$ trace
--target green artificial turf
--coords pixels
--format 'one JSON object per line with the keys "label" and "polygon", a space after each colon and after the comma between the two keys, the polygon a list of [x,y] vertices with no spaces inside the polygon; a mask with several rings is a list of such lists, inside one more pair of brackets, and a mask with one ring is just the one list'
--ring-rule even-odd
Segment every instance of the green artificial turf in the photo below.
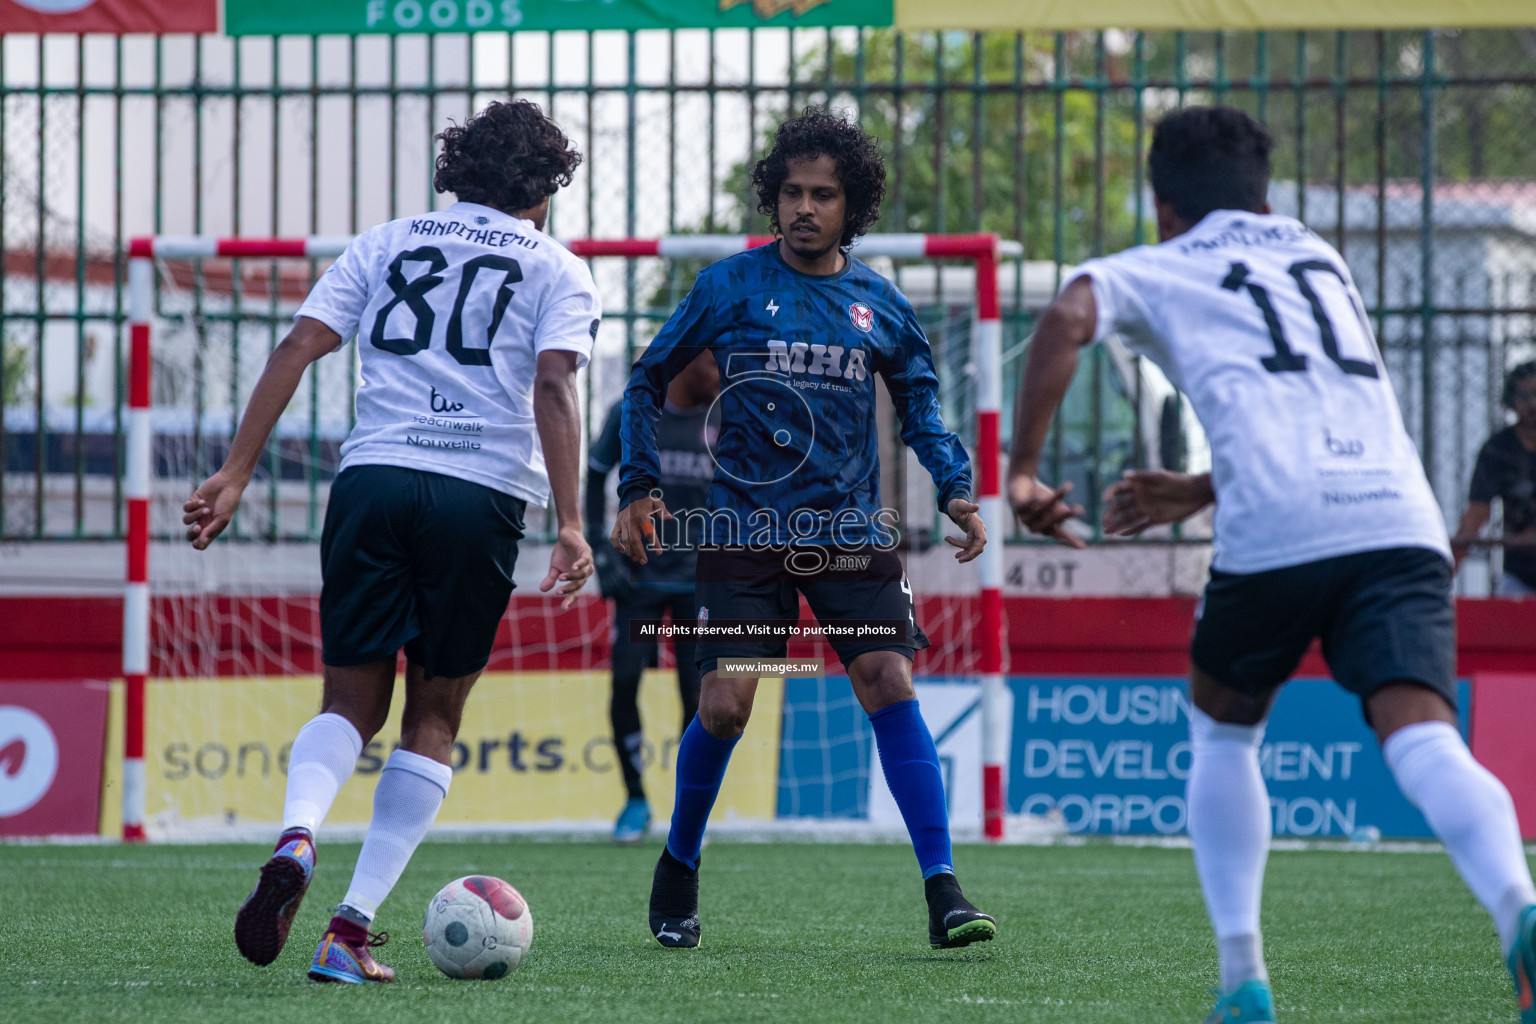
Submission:
{"label": "green artificial turf", "polygon": [[[236,953],[230,928],[266,850],[257,846],[0,846],[0,1020],[44,1024],[96,1020],[229,1022],[438,1021],[460,1024],[519,1021],[674,1022],[1034,1021],[1091,1024],[1204,1021],[1215,976],[1214,950],[1188,850],[1113,846],[959,848],[955,853],[968,896],[1000,921],[999,940],[958,951],[930,951],[917,866],[906,846],[716,843],[705,850],[701,912],[705,945],[696,951],[663,950],[646,933],[646,900],[658,844],[639,847],[504,840],[424,843],[375,924],[393,936],[379,956],[400,973],[391,986],[317,986],[303,976],[329,909],[343,895],[357,845],[323,844],[316,878],[282,957],[266,969],[250,966]],[[1281,1021],[1442,1022],[1517,1020],[1514,1000],[1491,928],[1443,854],[1306,851],[1271,855],[1265,909],[1266,946]],[[474,872],[505,877],[528,897],[535,925],[531,954],[520,970],[497,982],[449,981],[433,968],[420,942],[421,915],[430,896],[447,881]]]}

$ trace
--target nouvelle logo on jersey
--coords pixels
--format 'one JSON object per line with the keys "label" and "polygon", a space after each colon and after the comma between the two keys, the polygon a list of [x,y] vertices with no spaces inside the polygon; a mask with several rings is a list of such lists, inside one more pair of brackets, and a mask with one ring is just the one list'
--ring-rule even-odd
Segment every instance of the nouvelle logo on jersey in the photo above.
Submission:
{"label": "nouvelle logo on jersey", "polygon": [[873,328],[874,316],[873,310],[868,306],[862,303],[855,303],[849,306],[850,322],[858,329],[865,332],[871,332]]}

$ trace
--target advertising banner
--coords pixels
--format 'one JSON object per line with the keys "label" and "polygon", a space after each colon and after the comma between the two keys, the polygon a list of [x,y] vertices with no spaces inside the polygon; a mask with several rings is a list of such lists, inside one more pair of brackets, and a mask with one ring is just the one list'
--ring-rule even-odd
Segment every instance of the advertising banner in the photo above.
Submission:
{"label": "advertising banner", "polygon": [[[1190,763],[1188,736],[1189,704],[1184,680],[1171,678],[1107,679],[1071,677],[1013,679],[1014,732],[1008,791],[1012,811],[1033,814],[1060,813],[1068,830],[1075,833],[1173,835],[1186,830],[1184,791]],[[1375,736],[1363,719],[1360,700],[1327,679],[1296,679],[1284,686],[1270,718],[1260,758],[1269,796],[1275,836],[1346,837],[1376,828],[1381,836],[1430,838],[1424,817],[1400,794],[1379,752]],[[1462,682],[1460,706],[1466,709],[1471,688]]]}
{"label": "advertising banner", "polygon": [[[605,672],[565,673],[487,673],[477,684],[468,701],[453,758],[454,780],[436,824],[463,828],[532,825],[547,827],[609,825],[625,798],[608,719],[610,676]],[[207,834],[222,828],[274,824],[280,816],[289,753],[295,732],[318,710],[321,683],[314,677],[149,682],[146,704],[147,822],[152,836]],[[774,808],[781,689],[766,679],[758,690],[755,715],[736,750],[713,819],[771,820]],[[646,736],[644,781],[656,820],[665,821],[671,811],[681,714],[674,673],[652,670],[641,685],[641,710]],[[373,789],[385,761],[398,740],[404,683],[400,685],[387,729],[367,745],[327,820],[327,826],[363,826],[371,815]]]}
{"label": "advertising banner", "polygon": [[0,0],[0,34],[13,32],[36,33],[58,32],[127,34],[132,33],[208,33],[218,31],[218,0]]}
{"label": "advertising banner", "polygon": [[98,827],[108,696],[108,684],[88,682],[51,682],[43,683],[0,683],[0,837],[94,834]]}
{"label": "advertising banner", "polygon": [[226,0],[226,31],[232,35],[292,33],[296,34],[421,33],[533,30],[625,30],[697,28],[808,27],[851,25],[890,26],[893,21],[893,0],[358,0],[344,4],[317,4],[309,0]]}
{"label": "advertising banner", "polygon": [[[1190,765],[1188,695],[1182,677],[1010,677],[1012,736],[1005,758],[1010,813],[1040,816],[1058,814],[1069,833],[1176,836],[1186,831],[1185,785]],[[1397,789],[1356,698],[1328,679],[1297,679],[1284,687],[1271,716],[1260,756],[1276,836],[1308,838],[1370,836],[1430,838],[1426,821]],[[868,721],[844,679],[791,679],[786,682],[777,810],[780,818],[860,819],[899,830],[901,819],[881,773]],[[961,824],[980,820],[980,746],[979,687],[972,681],[922,681],[916,688],[945,771],[951,820]],[[1463,735],[1467,734],[1471,687],[1459,683]],[[1503,743],[1530,773],[1529,745]]]}
{"label": "advertising banner", "polygon": [[[895,27],[906,31],[1150,29],[1307,29],[1314,30],[1454,27],[1511,27],[1536,25],[1536,5],[1526,0],[1402,0],[1389,4],[1342,4],[1332,0],[1302,0],[1284,5],[1261,5],[1235,0],[1105,0],[1092,6],[1065,0],[729,0],[351,0],[347,3],[316,4],[305,0],[226,0],[225,27],[229,34],[412,33],[533,30],[614,30],[838,26]],[[97,6],[176,7],[168,1],[97,0]],[[35,8],[78,8],[82,0],[25,0]]]}
{"label": "advertising banner", "polygon": [[1474,700],[1472,705],[1471,740],[1474,757],[1507,785],[1515,805],[1522,834],[1527,839],[1536,838],[1536,743],[1532,742],[1536,727],[1536,673],[1477,673],[1474,677]]}
{"label": "advertising banner", "polygon": [[1395,0],[1391,3],[1340,3],[1335,0],[1299,0],[1283,5],[1257,4],[1241,0],[1102,0],[1090,6],[1072,0],[896,0],[896,25],[905,30],[1006,30],[1031,29],[1074,30],[1099,28],[1142,29],[1366,29],[1456,27],[1507,27],[1536,24],[1536,7],[1527,0]]}

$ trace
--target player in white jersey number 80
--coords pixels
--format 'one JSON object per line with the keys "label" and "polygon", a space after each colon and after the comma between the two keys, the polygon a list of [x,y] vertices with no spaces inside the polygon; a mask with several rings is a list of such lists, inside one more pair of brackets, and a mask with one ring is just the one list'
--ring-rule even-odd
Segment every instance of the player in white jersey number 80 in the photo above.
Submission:
{"label": "player in white jersey number 80", "polygon": [[542,590],[571,605],[593,567],[578,503],[580,423],[575,373],[588,360],[601,313],[588,267],[542,232],[551,198],[582,160],[561,130],[530,102],[493,103],[466,123],[443,131],[434,185],[461,200],[450,208],[379,225],[359,236],[318,281],[255,387],[225,464],[184,504],[188,541],[204,550],[231,520],[273,429],[309,365],[356,335],[362,369],[355,427],[343,446],[340,471],[331,487],[322,539],[321,627],[325,668],[321,712],[298,732],[290,753],[282,834],[234,925],[237,947],[258,966],[275,961],[313,872],[315,830],[389,712],[399,650],[407,653],[406,694],[399,744],[379,776],[371,822],[351,884],[309,966],[315,981],[388,982],[395,974],[372,957],[369,925],[438,812],[453,777],[449,762],[467,696],[487,662],[509,600],[525,504],[554,502],[560,530]]}
{"label": "player in white jersey number 80", "polygon": [[1536,898],[1511,798],[1503,785],[1473,759],[1454,722],[1454,626],[1446,529],[1401,418],[1359,298],[1340,255],[1296,220],[1271,214],[1266,197],[1272,142],[1262,124],[1230,108],[1187,108],[1168,115],[1155,130],[1148,162],[1161,242],[1082,264],[1038,323],[1016,407],[1008,493],[1016,514],[1028,529],[1080,547],[1065,523],[1083,511],[1037,477],[1041,449],[1084,345],[1113,334],[1156,363],[1189,398],[1211,441],[1213,473],[1193,476],[1156,470],[1133,472],[1105,493],[1107,532],[1136,533],[1154,524],[1177,521],[1216,502],[1216,552],[1192,642],[1191,766],[1187,785],[1188,823],[1198,873],[1218,942],[1221,995],[1209,1021],[1242,1024],[1276,1020],[1260,943],[1259,905],[1272,821],[1258,754],[1272,700],[1317,636],[1335,680],[1359,696],[1399,786],[1423,813],[1469,886],[1494,919],[1526,1024],[1536,1024],[1531,987]]}

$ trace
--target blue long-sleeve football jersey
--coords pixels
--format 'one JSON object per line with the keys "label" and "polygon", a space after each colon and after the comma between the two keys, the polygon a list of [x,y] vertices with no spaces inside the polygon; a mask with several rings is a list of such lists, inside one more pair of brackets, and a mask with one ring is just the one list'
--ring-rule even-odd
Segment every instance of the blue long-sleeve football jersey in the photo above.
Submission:
{"label": "blue long-sleeve football jersey", "polygon": [[889,543],[895,514],[881,505],[874,375],[883,375],[902,425],[902,437],[936,482],[940,509],[954,497],[970,497],[972,486],[968,456],[959,438],[942,423],[931,350],[911,305],[894,285],[851,256],[840,274],[814,277],[789,268],[774,243],[722,260],[703,270],[692,290],[634,366],[625,394],[622,415],[621,506],[654,490],[660,476],[654,431],[668,382],[702,350],[712,350],[721,376],[719,431],[711,450],[716,467],[709,495],[708,543],[749,545]]}

